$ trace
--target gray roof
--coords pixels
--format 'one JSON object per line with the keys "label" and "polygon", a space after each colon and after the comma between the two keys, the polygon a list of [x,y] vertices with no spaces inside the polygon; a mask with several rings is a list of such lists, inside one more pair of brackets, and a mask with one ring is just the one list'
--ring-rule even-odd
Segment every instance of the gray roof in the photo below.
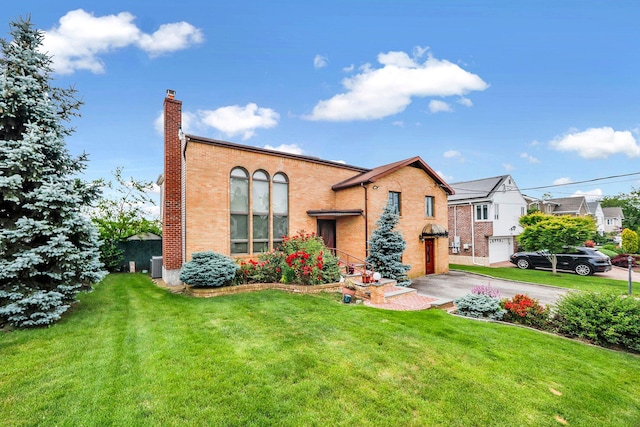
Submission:
{"label": "gray roof", "polygon": [[508,175],[494,177],[455,183],[449,185],[455,190],[455,194],[448,196],[448,202],[466,200],[476,200],[488,199],[499,188],[500,184],[510,176]]}
{"label": "gray roof", "polygon": [[625,218],[621,207],[604,207],[603,210],[604,216],[608,218],[619,218],[623,219]]}
{"label": "gray roof", "polygon": [[556,206],[552,213],[556,213],[554,214],[563,213],[580,213],[580,207],[584,204],[586,204],[586,200],[584,196],[574,196],[576,197],[556,198],[552,199],[548,199],[543,202],[546,204],[555,204]]}
{"label": "gray roof", "polygon": [[597,209],[600,202],[597,200],[593,200],[595,201],[587,201],[587,208],[590,214],[594,214],[595,215]]}

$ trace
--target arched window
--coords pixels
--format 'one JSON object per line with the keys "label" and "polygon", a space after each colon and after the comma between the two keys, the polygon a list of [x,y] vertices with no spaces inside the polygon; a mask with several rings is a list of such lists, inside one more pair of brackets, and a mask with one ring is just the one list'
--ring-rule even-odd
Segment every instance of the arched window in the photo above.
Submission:
{"label": "arched window", "polygon": [[276,173],[273,178],[273,200],[272,204],[273,210],[273,238],[274,246],[278,243],[282,241],[282,237],[289,235],[288,224],[288,179],[286,175],[282,173]]}
{"label": "arched window", "polygon": [[252,222],[252,253],[265,252],[269,250],[269,208],[270,204],[269,183],[269,176],[265,171],[259,170],[253,173],[252,180]]}
{"label": "arched window", "polygon": [[237,167],[232,170],[230,176],[230,226],[231,254],[245,253],[249,253],[249,174],[245,169]]}

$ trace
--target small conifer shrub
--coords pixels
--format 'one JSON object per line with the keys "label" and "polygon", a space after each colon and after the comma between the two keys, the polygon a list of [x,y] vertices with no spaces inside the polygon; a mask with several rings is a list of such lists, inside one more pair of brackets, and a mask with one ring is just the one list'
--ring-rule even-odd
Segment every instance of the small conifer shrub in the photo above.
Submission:
{"label": "small conifer shrub", "polygon": [[180,280],[189,285],[196,287],[218,287],[232,285],[238,266],[232,258],[210,251],[198,252],[192,254],[192,260],[184,264],[180,273]]}

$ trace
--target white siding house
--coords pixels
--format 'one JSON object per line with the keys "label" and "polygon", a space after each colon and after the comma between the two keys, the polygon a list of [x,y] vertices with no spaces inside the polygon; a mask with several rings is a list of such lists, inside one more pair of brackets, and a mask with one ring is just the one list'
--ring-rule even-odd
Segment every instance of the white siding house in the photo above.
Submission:
{"label": "white siding house", "polygon": [[511,254],[515,253],[516,243],[515,237],[523,230],[519,224],[519,218],[526,214],[527,204],[510,174],[494,177],[450,184],[456,193],[448,197],[449,215],[450,263],[487,265],[508,260]]}

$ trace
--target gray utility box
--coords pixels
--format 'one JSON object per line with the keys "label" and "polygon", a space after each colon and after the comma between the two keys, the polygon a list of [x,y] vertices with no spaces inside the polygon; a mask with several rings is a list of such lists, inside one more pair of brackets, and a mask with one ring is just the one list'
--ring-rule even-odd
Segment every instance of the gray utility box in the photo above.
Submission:
{"label": "gray utility box", "polygon": [[150,268],[152,278],[161,278],[162,276],[162,269],[163,257],[161,256],[153,256],[151,259],[151,270]]}

